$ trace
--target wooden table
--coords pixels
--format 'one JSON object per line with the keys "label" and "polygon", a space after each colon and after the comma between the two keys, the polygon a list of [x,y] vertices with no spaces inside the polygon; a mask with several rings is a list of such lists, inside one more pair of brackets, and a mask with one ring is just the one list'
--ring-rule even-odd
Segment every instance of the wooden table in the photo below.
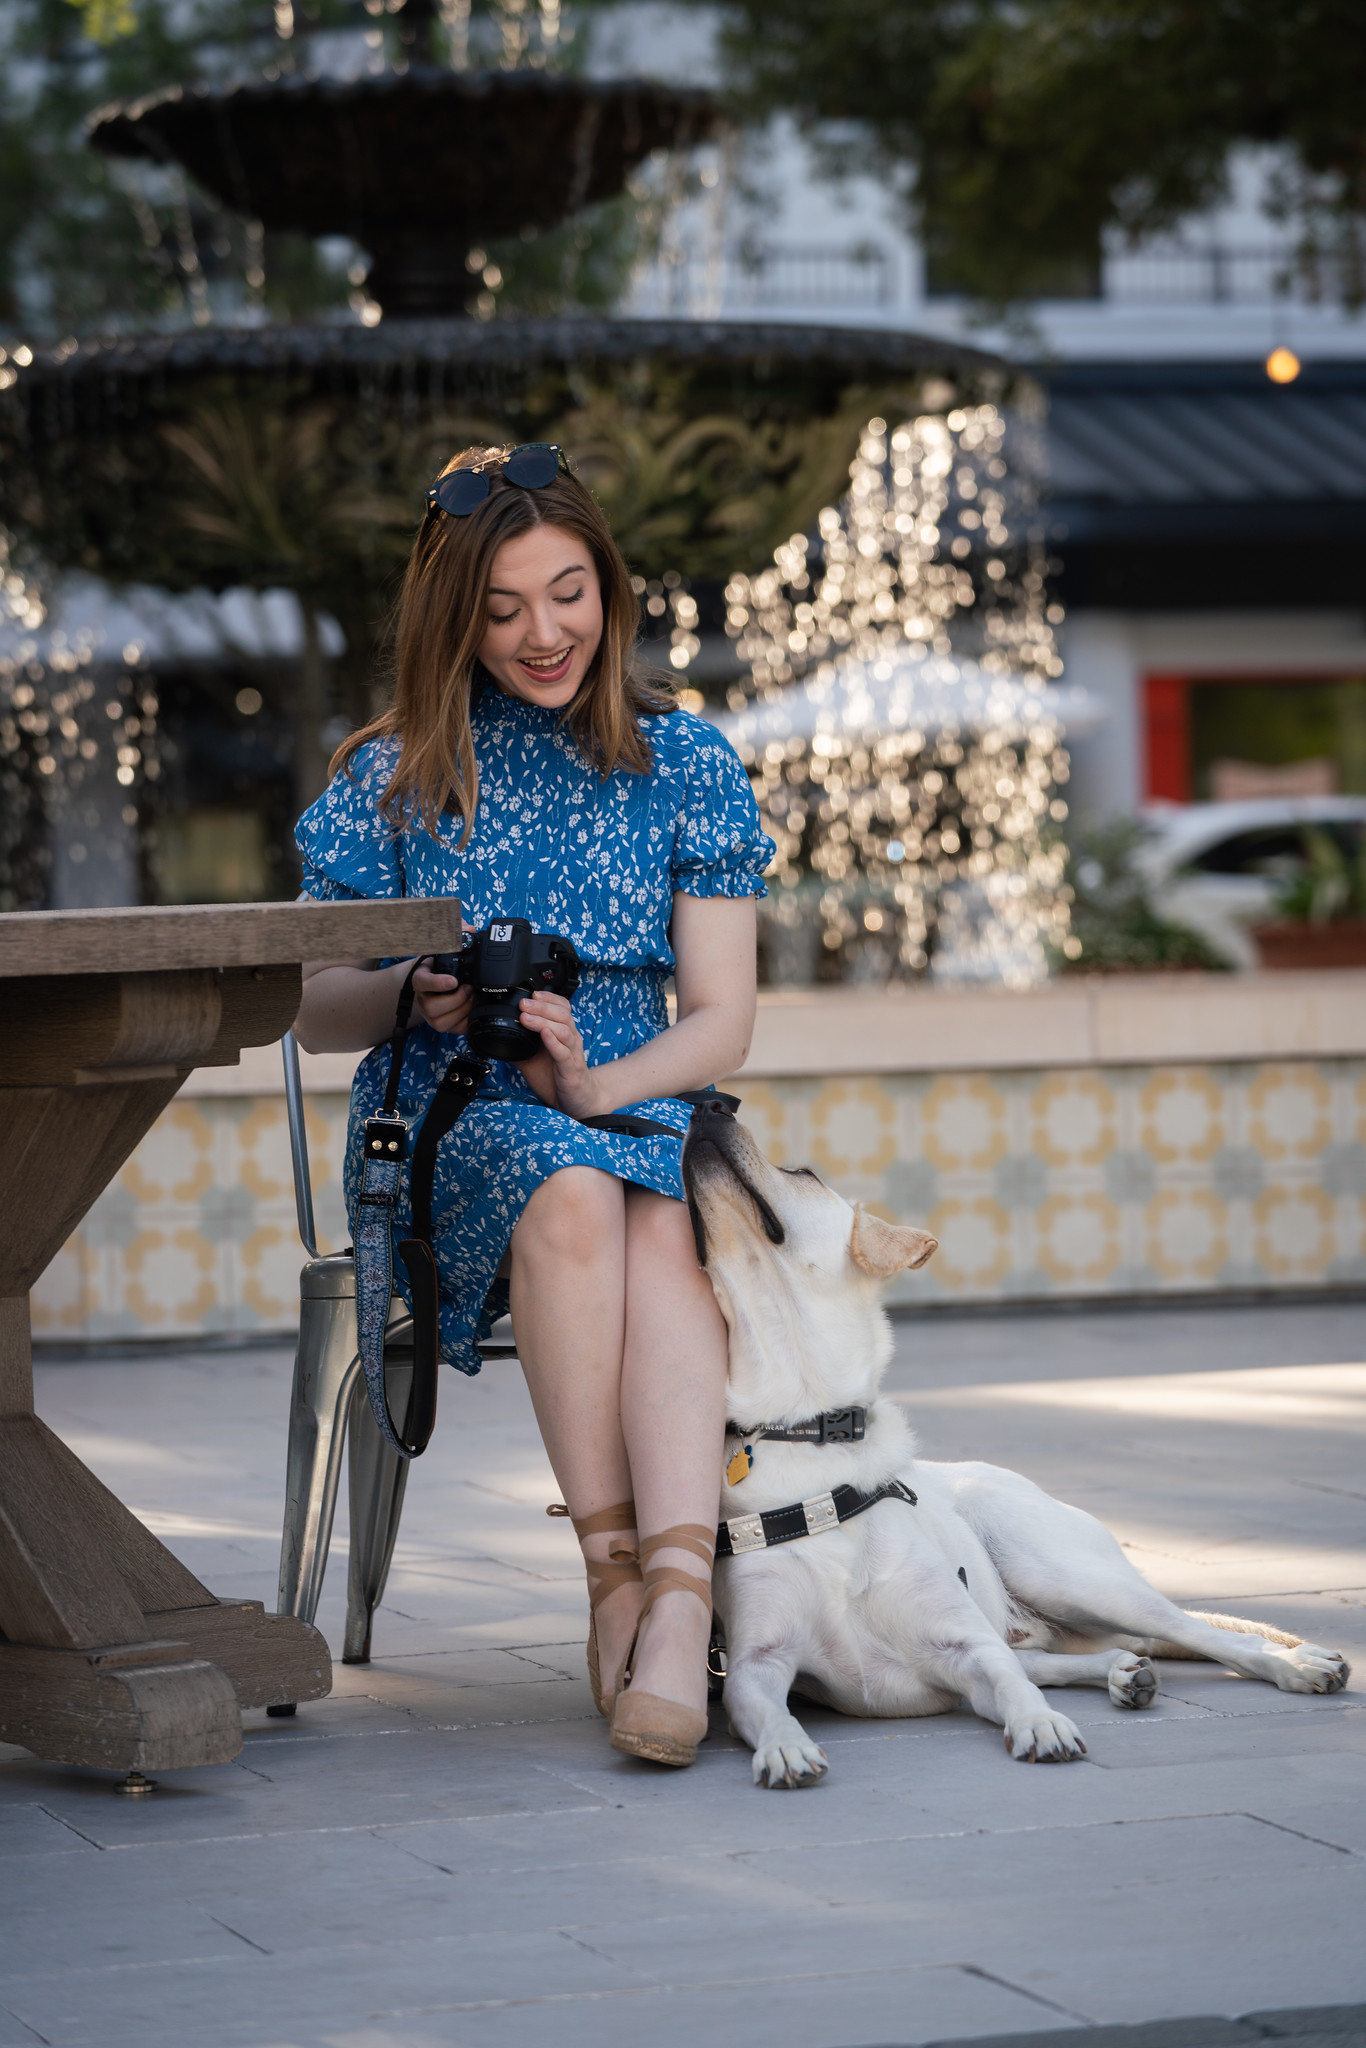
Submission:
{"label": "wooden table", "polygon": [[6,1163],[0,1183],[0,1737],[55,1761],[139,1771],[226,1762],[241,1746],[239,1708],[321,1697],[332,1685],[329,1652],[319,1632],[291,1617],[266,1614],[261,1602],[218,1598],[202,1585],[33,1413],[28,1291],[195,1066],[236,1064],[242,1047],[278,1040],[298,1012],[302,959],[414,954],[459,945],[461,912],[453,900],[13,913],[0,918],[0,1119]]}

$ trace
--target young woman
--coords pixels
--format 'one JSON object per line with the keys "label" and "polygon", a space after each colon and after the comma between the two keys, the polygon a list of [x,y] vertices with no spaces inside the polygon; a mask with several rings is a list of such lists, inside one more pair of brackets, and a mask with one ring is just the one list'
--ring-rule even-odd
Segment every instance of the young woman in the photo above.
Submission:
{"label": "young woman", "polygon": [[[306,893],[319,898],[456,895],[470,931],[513,915],[572,941],[584,965],[574,1000],[547,993],[522,1002],[521,1019],[541,1040],[533,1059],[494,1064],[479,1095],[439,1146],[432,1234],[441,1278],[443,1356],[467,1373],[479,1369],[475,1341],[509,1300],[498,1272],[510,1247],[510,1303],[516,1339],[543,1439],[585,1554],[591,1603],[590,1674],[616,1748],[672,1764],[691,1763],[705,1728],[709,1591],[724,1430],[725,1329],[695,1251],[680,1178],[681,1138],[691,1112],[677,1093],[712,1086],[746,1058],[755,1008],[755,902],[771,852],[742,765],[726,741],[635,671],[638,607],[605,519],[557,450],[480,448],[456,456],[433,487],[398,602],[394,705],[339,750],[330,787],[298,824]],[[412,962],[325,961],[308,966],[296,1035],[309,1051],[375,1048],[356,1075],[346,1173],[349,1202],[359,1183],[359,1125],[380,1106],[399,991]],[[423,964],[414,976],[420,1025],[408,1042],[399,1110],[411,1123],[423,1114],[469,1017],[471,992]],[[586,1127],[585,1120],[621,1109],[671,1126],[681,1136],[625,1136]],[[675,976],[676,1022],[669,1024],[664,984]]]}

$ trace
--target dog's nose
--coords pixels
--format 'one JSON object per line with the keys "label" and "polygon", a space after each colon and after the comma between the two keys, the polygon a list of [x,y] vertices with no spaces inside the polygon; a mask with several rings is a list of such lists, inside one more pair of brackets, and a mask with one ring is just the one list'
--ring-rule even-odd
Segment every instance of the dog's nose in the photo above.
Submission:
{"label": "dog's nose", "polygon": [[696,1127],[701,1121],[721,1118],[734,1121],[740,1105],[740,1098],[714,1091],[704,1093],[690,1094],[680,1098],[692,1104],[692,1125]]}

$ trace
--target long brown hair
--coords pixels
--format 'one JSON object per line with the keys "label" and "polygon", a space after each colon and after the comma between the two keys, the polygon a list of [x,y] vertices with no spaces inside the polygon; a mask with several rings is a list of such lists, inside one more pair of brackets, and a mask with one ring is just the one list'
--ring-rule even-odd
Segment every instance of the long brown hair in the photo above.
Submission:
{"label": "long brown hair", "polygon": [[[330,773],[347,765],[366,741],[397,737],[400,755],[377,808],[395,827],[414,818],[436,836],[444,809],[463,815],[462,847],[470,838],[480,790],[470,717],[479,648],[487,628],[487,595],[494,559],[503,544],[543,525],[562,529],[585,543],[596,566],[603,606],[603,630],[598,652],[563,717],[579,747],[605,778],[619,767],[647,774],[654,756],[638,721],[641,714],[671,712],[676,703],[664,682],[654,683],[635,667],[640,611],[627,568],[600,508],[582,482],[562,470],[542,489],[519,488],[495,472],[485,502],[466,517],[429,509],[410,555],[391,625],[393,700],[390,707],[346,739],[332,759]],[[444,470],[493,468],[508,456],[508,448],[468,448],[450,459]]]}

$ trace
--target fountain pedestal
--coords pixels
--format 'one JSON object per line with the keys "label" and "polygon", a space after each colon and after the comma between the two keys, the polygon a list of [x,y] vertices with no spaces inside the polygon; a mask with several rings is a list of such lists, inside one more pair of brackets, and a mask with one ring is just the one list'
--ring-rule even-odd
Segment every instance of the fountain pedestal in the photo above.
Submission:
{"label": "fountain pedestal", "polygon": [[182,1768],[230,1760],[241,1747],[239,1708],[322,1697],[331,1689],[331,1657],[320,1633],[292,1617],[266,1614],[261,1602],[218,1598],[173,1556],[34,1413],[28,1291],[195,1065],[235,1065],[242,1045],[269,1044],[288,1028],[298,1010],[302,960],[447,949],[460,941],[460,906],[450,900],[12,914],[0,921],[0,1117],[7,1157],[0,1197],[0,1737],[49,1760],[131,1770]]}

